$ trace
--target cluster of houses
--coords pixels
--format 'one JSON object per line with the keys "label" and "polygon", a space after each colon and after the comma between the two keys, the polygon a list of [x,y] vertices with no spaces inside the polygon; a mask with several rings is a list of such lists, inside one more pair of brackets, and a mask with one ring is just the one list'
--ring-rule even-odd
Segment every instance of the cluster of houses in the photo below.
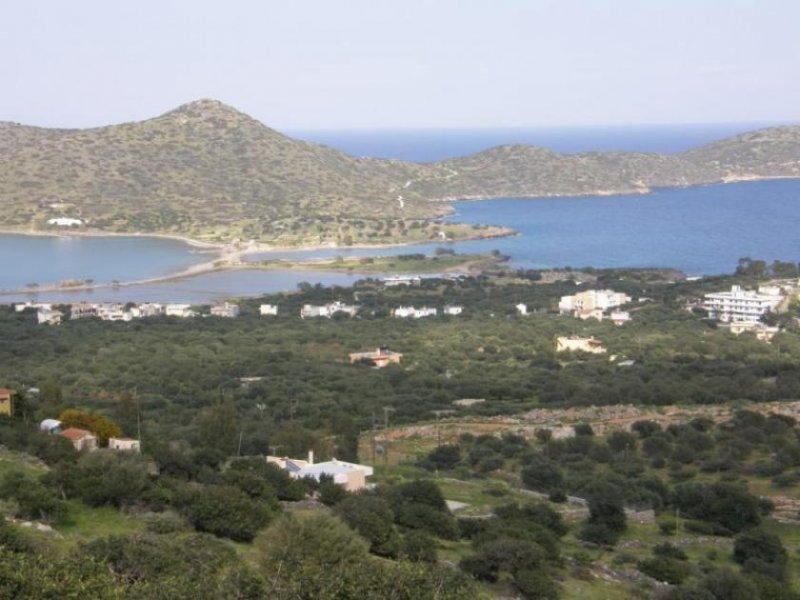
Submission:
{"label": "cluster of houses", "polygon": [[605,318],[609,318],[615,325],[621,325],[631,320],[630,314],[626,311],[615,310],[624,305],[631,302],[632,298],[626,294],[607,289],[603,290],[587,290],[574,295],[561,297],[558,307],[560,314],[565,315],[569,314],[576,318],[584,320],[592,318],[601,321]]}
{"label": "cluster of houses", "polygon": [[335,458],[325,462],[315,463],[313,451],[309,451],[307,459],[301,459],[273,456],[267,456],[266,461],[277,466],[288,473],[294,479],[312,478],[318,481],[323,477],[331,477],[333,482],[341,486],[348,492],[355,492],[367,487],[366,478],[373,475],[373,468],[369,466],[342,461]]}
{"label": "cluster of houses", "polygon": [[[98,438],[88,430],[72,427],[62,428],[62,422],[56,419],[44,419],[39,426],[40,431],[53,435],[58,435],[68,440],[72,444],[76,451],[83,452],[91,452],[99,449]],[[112,437],[108,439],[108,448],[112,450],[126,452],[140,452],[141,449],[139,440],[128,438],[118,438]]]}
{"label": "cluster of houses", "polygon": [[[70,304],[70,319],[97,318],[107,321],[130,321],[137,319],[164,315],[182,318],[189,318],[197,316],[198,312],[188,303],[170,303],[166,304],[154,303],[127,304],[112,302],[106,302],[94,303],[83,302]],[[62,311],[55,309],[52,304],[27,302],[15,304],[15,311],[20,312],[27,309],[33,309],[37,311],[37,323],[42,324],[59,325],[65,316]],[[223,302],[210,308],[210,315],[225,318],[233,318],[239,316],[240,308],[238,304],[227,302]],[[274,314],[277,314],[277,306]]]}

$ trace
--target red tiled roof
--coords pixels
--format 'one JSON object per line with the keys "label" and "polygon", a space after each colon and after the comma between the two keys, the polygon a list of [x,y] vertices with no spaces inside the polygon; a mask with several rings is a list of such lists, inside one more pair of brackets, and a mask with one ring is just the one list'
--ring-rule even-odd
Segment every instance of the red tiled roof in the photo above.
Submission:
{"label": "red tiled roof", "polygon": [[64,430],[61,435],[72,441],[80,440],[88,436],[92,436],[91,432],[84,430],[70,427]]}
{"label": "red tiled roof", "polygon": [[16,391],[11,389],[5,388],[0,388],[0,396],[9,396],[13,395],[17,392]]}

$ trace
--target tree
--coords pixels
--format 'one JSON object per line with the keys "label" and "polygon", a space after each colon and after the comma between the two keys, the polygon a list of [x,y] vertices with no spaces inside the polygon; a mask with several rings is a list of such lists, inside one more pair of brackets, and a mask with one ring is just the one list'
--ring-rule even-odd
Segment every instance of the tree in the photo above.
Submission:
{"label": "tree", "polygon": [[248,542],[252,540],[258,531],[268,523],[272,515],[266,504],[252,500],[239,489],[227,486],[205,486],[193,492],[189,498],[188,502],[183,508],[183,512],[198,530],[229,538],[235,541]]}
{"label": "tree", "polygon": [[58,419],[64,427],[73,427],[88,430],[98,437],[98,441],[101,446],[106,446],[110,437],[119,437],[123,434],[120,427],[110,419],[98,413],[81,411],[74,409],[69,409],[62,412]]}
{"label": "tree", "polygon": [[786,550],[777,536],[758,529],[753,529],[741,533],[735,538],[734,547],[734,559],[748,571],[753,571],[780,580],[785,579],[788,556]]}
{"label": "tree", "polygon": [[398,555],[401,541],[400,537],[394,526],[394,515],[386,499],[372,492],[361,492],[356,494],[349,494],[337,507],[337,512],[348,525],[354,529],[369,542],[371,552],[378,555],[394,557]]}
{"label": "tree", "polygon": [[433,469],[442,469],[449,470],[455,468],[459,463],[461,459],[461,455],[460,448],[456,445],[441,445],[432,450],[424,460],[423,464],[426,468]]}
{"label": "tree", "polygon": [[203,413],[198,420],[198,432],[200,436],[200,445],[219,454],[223,458],[235,454],[237,446],[239,429],[238,418],[235,408],[231,402],[217,402]]}

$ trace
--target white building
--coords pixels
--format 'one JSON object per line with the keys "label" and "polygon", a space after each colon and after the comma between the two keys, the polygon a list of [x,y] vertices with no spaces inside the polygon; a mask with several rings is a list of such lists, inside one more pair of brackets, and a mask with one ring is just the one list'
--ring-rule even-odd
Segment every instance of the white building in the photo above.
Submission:
{"label": "white building", "polygon": [[609,316],[610,320],[616,325],[619,326],[631,321],[631,317],[629,312],[625,311],[612,311]]}
{"label": "white building", "polygon": [[61,227],[66,227],[79,226],[83,224],[83,222],[81,219],[62,217],[57,218],[52,218],[47,221],[47,225],[53,225]]}
{"label": "white building", "polygon": [[300,313],[301,318],[308,318],[321,317],[330,318],[337,313],[343,313],[352,317],[356,315],[360,307],[356,305],[347,305],[339,301],[320,306],[307,304],[302,306]]}
{"label": "white building", "polygon": [[57,310],[45,309],[39,309],[37,312],[37,324],[59,325],[61,322],[63,317],[63,313]]}
{"label": "white building", "polygon": [[438,311],[436,308],[424,307],[418,309],[412,306],[407,306],[403,307],[399,307],[391,312],[395,318],[411,318],[418,319],[437,315]]}
{"label": "white building", "polygon": [[240,309],[239,305],[227,302],[213,306],[210,310],[210,315],[225,318],[233,318],[238,317],[240,313]]}
{"label": "white building", "polygon": [[[729,292],[719,292],[706,294],[703,306],[708,312],[710,318],[717,319],[723,322],[758,321],[761,316],[775,309],[782,300],[779,288],[760,288],[758,292],[750,290],[743,290],[739,285],[734,285]],[[777,293],[762,293],[768,291]]]}
{"label": "white building", "polygon": [[96,314],[101,320],[112,321],[128,321],[132,320],[133,316],[130,312],[125,310],[123,304],[115,303],[104,303],[96,305]]}
{"label": "white building", "polygon": [[519,314],[524,316],[528,314],[527,306],[521,303],[516,305],[516,309],[518,313]]}
{"label": "white building", "polygon": [[598,310],[603,311],[621,306],[632,301],[632,298],[623,293],[616,292],[609,289],[603,290],[589,290],[570,296],[561,297],[559,304],[559,312],[562,314],[568,314],[572,313],[577,317],[581,311],[591,311]]}
{"label": "white building", "polygon": [[165,314],[168,316],[172,316],[184,318],[190,317],[194,317],[196,313],[192,310],[190,304],[167,304],[165,308]]}
{"label": "white building", "polygon": [[421,278],[418,276],[399,276],[395,276],[387,277],[382,280],[385,287],[405,286],[418,285],[421,283]]}
{"label": "white building", "polygon": [[463,306],[457,305],[447,305],[443,308],[443,312],[445,315],[456,316],[462,314],[463,310]]}
{"label": "white building", "polygon": [[112,450],[134,452],[141,452],[140,441],[132,438],[116,438],[112,437],[108,439],[108,448]]}
{"label": "white building", "polygon": [[52,310],[52,304],[48,303],[40,303],[26,302],[24,303],[16,303],[14,306],[15,312],[21,312],[29,308],[40,310]]}
{"label": "white building", "polygon": [[260,304],[260,316],[278,316],[278,306],[270,304]]}
{"label": "white building", "polygon": [[164,314],[165,310],[164,305],[155,303],[143,303],[131,308],[131,313],[134,318],[141,318],[157,316]]}

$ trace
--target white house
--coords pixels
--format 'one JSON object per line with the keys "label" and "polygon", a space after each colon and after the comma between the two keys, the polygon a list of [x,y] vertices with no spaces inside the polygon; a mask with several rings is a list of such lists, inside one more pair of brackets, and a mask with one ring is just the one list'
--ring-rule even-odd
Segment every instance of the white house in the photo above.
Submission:
{"label": "white house", "polygon": [[260,304],[260,316],[278,316],[278,306],[271,304]]}
{"label": "white house", "polygon": [[49,311],[52,310],[52,304],[48,303],[34,303],[29,301],[24,303],[18,303],[14,304],[15,312],[21,312],[29,308],[40,310],[45,310]]}
{"label": "white house", "polygon": [[345,313],[352,317],[356,315],[360,308],[358,305],[347,305],[341,302],[338,301],[321,306],[306,304],[301,308],[300,314],[301,318],[318,317],[323,317],[330,318],[337,313]]}
{"label": "white house", "polygon": [[609,316],[610,319],[615,325],[620,326],[630,321],[631,319],[630,313],[626,311],[612,311]]}
{"label": "white house", "polygon": [[526,305],[521,303],[516,305],[516,309],[519,315],[520,315],[524,316],[528,314],[528,310]]}
{"label": "white house", "polygon": [[96,305],[97,316],[102,320],[111,321],[128,321],[132,320],[133,316],[129,311],[124,311],[124,304],[114,303],[103,303]]}
{"label": "white house", "polygon": [[112,437],[108,439],[108,448],[114,450],[132,452],[141,452],[140,441],[132,438],[116,438]]}
{"label": "white house", "polygon": [[[709,312],[709,317],[724,322],[758,321],[761,316],[775,309],[782,300],[779,289],[762,288],[758,291],[744,290],[738,285],[734,285],[729,292],[719,292],[706,294],[703,306]],[[763,293],[763,290],[774,292],[778,293]]]}
{"label": "white house", "polygon": [[52,218],[47,221],[47,225],[53,225],[61,227],[66,227],[79,226],[83,224],[83,222],[81,219],[62,217],[57,218]]}
{"label": "white house", "polygon": [[168,316],[172,316],[184,318],[190,317],[194,317],[196,313],[192,310],[190,304],[167,304],[165,308],[165,314]]}
{"label": "white house", "polygon": [[463,310],[463,306],[455,305],[447,305],[443,308],[443,312],[445,315],[456,316],[462,314]]}
{"label": "white house", "polygon": [[233,318],[238,317],[240,313],[240,309],[239,305],[233,303],[226,302],[213,306],[210,310],[210,315],[225,318]]}
{"label": "white house", "polygon": [[418,276],[402,276],[399,275],[395,276],[385,277],[382,281],[385,287],[405,286],[418,285],[421,283],[421,278]]}
{"label": "white house", "polygon": [[164,305],[155,303],[143,303],[131,308],[131,313],[134,318],[141,318],[157,316],[164,314],[165,310]]}
{"label": "white house", "polygon": [[412,306],[404,306],[393,310],[392,313],[395,318],[411,318],[418,319],[437,315],[438,311],[436,308],[424,307],[418,309]]}
{"label": "white house", "polygon": [[587,290],[571,296],[562,296],[559,303],[559,313],[566,314],[572,313],[578,316],[577,311],[592,311],[596,310],[603,311],[621,306],[632,301],[632,298],[623,293],[616,292],[609,289],[603,290]]}
{"label": "white house", "polygon": [[37,312],[37,324],[59,325],[61,322],[63,317],[63,313],[61,311],[48,309],[39,309]]}

